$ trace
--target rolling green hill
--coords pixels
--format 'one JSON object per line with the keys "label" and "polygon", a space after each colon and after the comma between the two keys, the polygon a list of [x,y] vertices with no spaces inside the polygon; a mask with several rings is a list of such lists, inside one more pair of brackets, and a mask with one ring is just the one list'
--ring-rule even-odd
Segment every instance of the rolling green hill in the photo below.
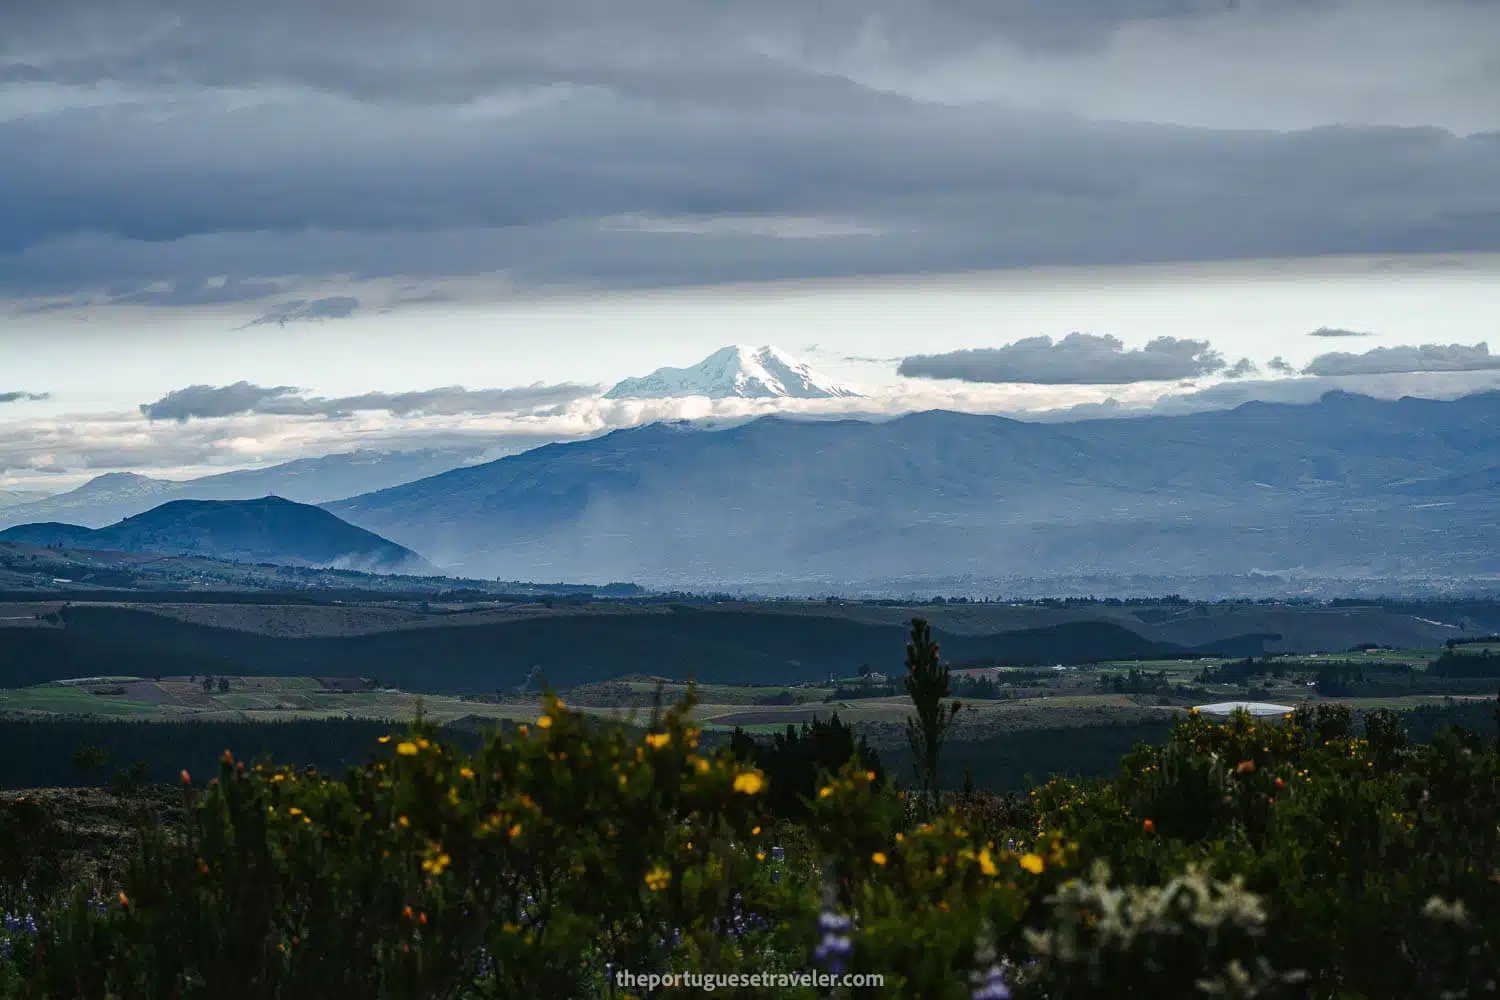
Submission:
{"label": "rolling green hill", "polygon": [[[719,683],[790,683],[851,674],[863,665],[899,671],[906,630],[898,625],[869,624],[834,618],[754,612],[704,612],[683,606],[667,612],[559,616],[500,623],[411,628],[340,637],[281,638],[190,623],[130,608],[87,606],[67,609],[64,626],[0,629],[0,685],[15,687],[80,676],[191,674],[365,676],[410,690],[454,694],[516,689],[536,667],[553,686],[563,687],[635,673]],[[934,630],[948,661],[1041,665],[1168,657],[1188,654],[1187,648],[1150,640],[1111,622],[1087,621],[987,635],[958,635]]]}

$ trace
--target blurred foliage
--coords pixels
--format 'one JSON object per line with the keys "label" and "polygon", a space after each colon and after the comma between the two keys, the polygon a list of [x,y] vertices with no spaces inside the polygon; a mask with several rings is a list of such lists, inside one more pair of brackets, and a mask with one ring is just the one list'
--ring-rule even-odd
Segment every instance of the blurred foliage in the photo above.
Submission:
{"label": "blurred foliage", "polygon": [[[916,998],[1284,997],[1326,1000],[1496,997],[1500,955],[1500,748],[1469,731],[1442,730],[1428,744],[1410,740],[1396,716],[1325,704],[1273,718],[1187,716],[1166,739],[1131,749],[1112,777],[1048,780],[1021,795],[947,794],[932,811],[859,760],[859,750],[830,729],[793,735],[820,765],[790,816],[775,808],[781,764],[753,762],[757,749],[701,746],[688,698],[637,725],[589,718],[549,697],[536,721],[464,750],[423,723],[383,739],[371,760],[338,776],[223,757],[213,774],[179,776],[188,816],[182,831],[145,830],[117,896],[102,901],[81,886],[71,898],[6,915],[0,952],[0,998],[109,998],[615,998],[630,995],[611,981],[615,970],[765,973],[819,968],[886,976],[870,995]],[[13,802],[0,811],[0,844],[42,843],[47,819]],[[33,855],[0,854],[0,880],[36,870]],[[811,998],[829,991],[799,986],[768,995]],[[768,990],[722,988],[722,995],[767,996]]]}

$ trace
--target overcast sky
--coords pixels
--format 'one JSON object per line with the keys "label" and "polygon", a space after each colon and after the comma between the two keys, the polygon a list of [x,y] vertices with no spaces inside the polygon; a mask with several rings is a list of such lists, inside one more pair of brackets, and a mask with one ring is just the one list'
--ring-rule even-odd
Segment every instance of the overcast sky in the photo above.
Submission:
{"label": "overcast sky", "polygon": [[625,403],[596,398],[615,379],[694,362],[727,342],[774,343],[871,392],[858,406],[881,412],[941,404],[994,412],[1109,413],[1229,405],[1247,398],[1310,398],[1330,386],[1445,396],[1500,385],[1500,181],[1500,4],[1489,0],[766,0],[747,2],[565,0],[14,0],[0,5],[0,485],[62,488],[118,467],[168,476],[340,450],[578,436],[653,417],[753,412],[765,404]]}

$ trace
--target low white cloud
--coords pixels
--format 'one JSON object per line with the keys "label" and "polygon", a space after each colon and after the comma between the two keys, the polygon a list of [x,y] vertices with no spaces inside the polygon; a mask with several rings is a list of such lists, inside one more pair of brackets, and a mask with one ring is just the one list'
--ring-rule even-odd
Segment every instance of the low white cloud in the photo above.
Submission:
{"label": "low white cloud", "polygon": [[1253,401],[1310,403],[1332,389],[1392,400],[1406,395],[1449,399],[1474,392],[1500,389],[1500,370],[1462,372],[1219,380],[1203,386],[1160,382],[1108,386],[935,383],[911,379],[858,398],[802,400],[677,398],[613,400],[591,395],[529,412],[397,415],[388,411],[362,411],[346,415],[249,413],[209,420],[150,422],[141,413],[65,414],[43,420],[0,420],[0,485],[60,490],[107,471],[130,471],[176,479],[353,450],[470,449],[492,459],[549,443],[589,438],[618,429],[660,422],[705,421],[724,426],[775,413],[800,417],[885,419],[912,412],[937,409],[993,414],[1044,422],[1195,413],[1229,408]]}

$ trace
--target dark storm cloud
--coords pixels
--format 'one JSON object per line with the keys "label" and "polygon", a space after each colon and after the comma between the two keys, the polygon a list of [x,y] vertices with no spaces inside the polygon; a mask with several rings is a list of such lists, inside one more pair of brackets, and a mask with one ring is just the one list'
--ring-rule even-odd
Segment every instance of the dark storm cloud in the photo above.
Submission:
{"label": "dark storm cloud", "polygon": [[1339,328],[1322,327],[1309,333],[1309,336],[1321,338],[1353,338],[1374,336],[1370,333]]}
{"label": "dark storm cloud", "polygon": [[1279,356],[1275,356],[1267,364],[1267,368],[1276,373],[1286,375],[1295,375],[1298,371],[1296,367]]}
{"label": "dark storm cloud", "polygon": [[1224,358],[1205,341],[1160,336],[1141,348],[1126,350],[1118,337],[1073,333],[1055,342],[1049,336],[1026,338],[1000,348],[962,350],[936,355],[917,355],[902,360],[897,373],[907,377],[951,379],[982,383],[1085,384],[1119,384],[1180,379],[1215,373],[1225,368]]}
{"label": "dark storm cloud", "polygon": [[[587,93],[507,117],[468,123],[455,113],[390,114],[365,122],[356,110],[245,109],[230,115],[186,111],[161,121],[116,109],[0,123],[0,145],[9,155],[0,196],[0,293],[60,297],[101,284],[169,281],[201,290],[215,276],[331,275],[437,277],[502,271],[518,282],[632,286],[1057,264],[1099,264],[1250,257],[1500,249],[1500,145],[1432,130],[1338,129],[1291,135],[1085,124],[966,107],[832,116],[765,112],[688,117]],[[877,232],[783,240],[763,232],[656,232],[604,224],[630,214],[814,217],[854,220]]]}
{"label": "dark storm cloud", "polygon": [[0,392],[0,404],[28,401],[44,401],[51,397],[49,393],[34,393],[19,391]]}
{"label": "dark storm cloud", "polygon": [[1470,346],[1460,344],[1382,347],[1360,354],[1336,352],[1321,355],[1315,358],[1303,369],[1303,373],[1322,376],[1430,372],[1460,372],[1500,370],[1500,356],[1491,356],[1486,342]]}
{"label": "dark storm cloud", "polygon": [[[296,0],[119,0],[73,0],[63,5],[20,2],[0,6],[0,82],[90,85],[102,79],[142,85],[243,87],[263,85],[299,86],[371,100],[466,101],[509,87],[561,84],[603,87],[658,99],[730,102],[780,100],[804,105],[825,93],[847,101],[862,91],[836,75],[787,71],[790,54],[808,60],[839,52],[873,31],[905,59],[969,50],[1000,42],[1039,52],[1068,53],[1099,49],[1119,27],[1223,15],[1240,6],[1237,0],[1002,0],[980,4],[959,0],[836,0],[812,5],[796,0],[765,0],[752,4],[706,4],[693,0],[651,0],[626,4],[605,0],[515,0],[479,3],[468,0],[338,0],[312,5]],[[1308,0],[1262,0],[1249,15],[1262,22],[1309,6]],[[1312,0],[1313,7],[1335,7],[1327,0]]]}
{"label": "dark storm cloud", "polygon": [[1238,362],[1222,371],[1223,377],[1227,379],[1241,379],[1259,373],[1259,367],[1249,358],[1241,358]]}
{"label": "dark storm cloud", "polygon": [[[965,76],[1016,52],[1018,80],[1034,69],[1100,71],[1117,30],[1183,47],[1182,30],[1220,25],[1242,56],[1257,38],[1301,39],[1306,15],[1345,12],[1379,29],[1377,13],[1406,9],[1392,0],[1268,0],[1235,6],[1227,0],[844,0],[723,5],[684,0],[522,2],[297,0],[75,0],[0,4],[0,84],[42,109],[0,121],[0,294],[52,299],[111,285],[121,303],[183,305],[311,296],[295,278],[456,276],[500,272],[516,283],[638,286],[1039,265],[1500,249],[1500,141],[1431,129],[1329,128],[1293,133],[1110,123],[965,100]],[[1492,4],[1429,0],[1423,24],[1470,26],[1469,39],[1500,14]],[[1357,88],[1375,56],[1334,54],[1307,72]],[[88,103],[120,97],[115,105],[46,110],[57,86],[88,88]],[[1459,89],[1482,110],[1500,105],[1500,82],[1476,77]],[[1432,74],[1404,61],[1379,75],[1426,81],[1462,75],[1458,62]],[[675,226],[670,219],[786,219],[780,227]],[[952,84],[902,84],[953,64]],[[1282,67],[1251,61],[1253,80],[1279,80]],[[1046,109],[1051,77],[1035,84],[1032,105]],[[1141,94],[1180,94],[1152,78]]]}
{"label": "dark storm cloud", "polygon": [[1399,106],[1492,109],[1498,87],[1482,39],[1500,36],[1500,19],[1491,0],[1125,0],[770,0],[735,4],[680,0],[492,0],[329,0],[315,4],[292,0],[68,0],[64,4],[14,0],[0,6],[0,85],[118,87],[179,93],[197,88],[305,90],[367,102],[455,105],[508,93],[578,86],[678,107],[777,107],[822,112],[891,106],[928,76],[948,77],[955,100],[964,101],[973,74],[1001,73],[999,92],[1019,106],[1055,107],[1087,114],[1101,91],[1133,94],[1136,102],[1203,107],[1221,91],[1220,104],[1314,105],[1325,96],[1337,106],[1317,122],[1359,120],[1336,109]]}
{"label": "dark storm cloud", "polygon": [[262,387],[243,381],[226,386],[195,385],[172,391],[155,402],[141,405],[139,411],[150,420],[173,420],[183,424],[193,418],[208,419],[254,414],[340,417],[361,411],[386,411],[397,416],[519,412],[550,406],[597,394],[598,388],[567,383],[503,389],[470,390],[457,386],[398,393],[375,392],[339,398],[308,397],[290,386]]}
{"label": "dark storm cloud", "polygon": [[359,299],[349,296],[332,296],[311,300],[296,299],[281,303],[250,322],[248,326],[275,324],[282,326],[289,322],[315,321],[350,317],[359,306]]}

